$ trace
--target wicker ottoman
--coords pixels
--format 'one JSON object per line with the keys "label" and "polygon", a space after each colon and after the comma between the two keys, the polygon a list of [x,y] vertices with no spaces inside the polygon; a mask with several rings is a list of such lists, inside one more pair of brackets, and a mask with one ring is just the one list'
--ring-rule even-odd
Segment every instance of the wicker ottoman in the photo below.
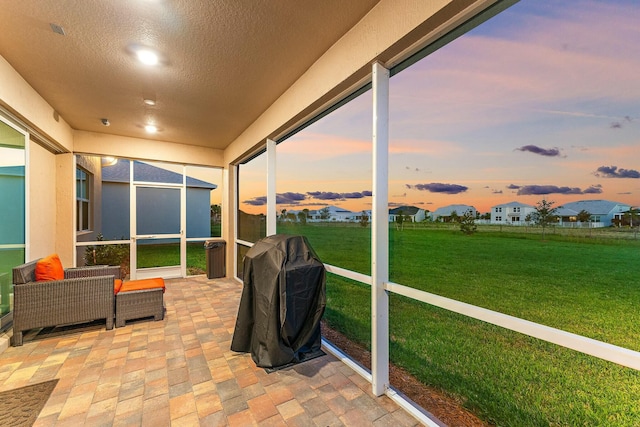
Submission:
{"label": "wicker ottoman", "polygon": [[153,316],[155,321],[163,320],[164,316],[164,311],[163,296],[165,288],[163,279],[147,279],[125,282],[116,296],[115,318],[115,327],[124,327],[127,320],[138,319]]}

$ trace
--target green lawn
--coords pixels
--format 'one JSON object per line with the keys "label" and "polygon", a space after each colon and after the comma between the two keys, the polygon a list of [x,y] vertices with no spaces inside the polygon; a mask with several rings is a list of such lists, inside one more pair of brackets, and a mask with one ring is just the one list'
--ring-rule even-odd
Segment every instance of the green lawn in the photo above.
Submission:
{"label": "green lawn", "polygon": [[[164,266],[171,266],[180,265],[179,243],[173,243],[169,244],[145,245],[138,245],[137,263],[139,268],[146,268]],[[206,263],[205,250],[201,242],[187,243],[187,271],[189,275],[204,274],[206,271]]]}
{"label": "green lawn", "polygon": [[[490,231],[468,237],[451,228],[390,230],[390,273],[392,281],[577,333],[635,350],[640,350],[640,324],[637,309],[640,305],[640,282],[637,275],[640,262],[640,242],[635,240],[549,235],[544,242],[539,234]],[[395,295],[390,296],[390,354],[392,362],[409,370],[425,383],[450,393],[484,419],[498,424],[512,426],[577,425],[640,426],[640,372],[626,368]],[[365,273],[369,273],[370,251],[370,230],[356,227],[307,226],[280,226],[278,231],[306,235],[324,262]],[[327,283],[327,308],[325,318],[332,326],[366,346],[370,346],[370,295],[368,287],[330,274]]]}

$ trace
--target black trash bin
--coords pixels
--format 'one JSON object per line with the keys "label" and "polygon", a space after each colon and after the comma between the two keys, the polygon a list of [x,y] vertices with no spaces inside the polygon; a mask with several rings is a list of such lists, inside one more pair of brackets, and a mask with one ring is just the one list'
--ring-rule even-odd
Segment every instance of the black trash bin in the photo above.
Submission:
{"label": "black trash bin", "polygon": [[231,346],[231,350],[239,352],[250,352],[256,365],[265,368],[278,368],[289,364],[302,362],[324,354],[321,349],[321,338],[320,321],[323,315],[326,303],[325,286],[325,270],[324,266],[304,236],[274,235],[262,239],[255,243],[244,257],[244,284]]}
{"label": "black trash bin", "polygon": [[226,242],[218,240],[207,240],[204,245],[206,253],[206,273],[208,279],[221,278],[226,276],[225,254],[226,252]]}

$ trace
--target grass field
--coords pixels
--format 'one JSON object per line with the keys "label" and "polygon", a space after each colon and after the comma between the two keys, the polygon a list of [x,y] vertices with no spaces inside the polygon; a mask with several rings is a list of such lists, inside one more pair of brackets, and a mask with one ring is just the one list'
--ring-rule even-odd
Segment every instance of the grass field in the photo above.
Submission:
{"label": "grass field", "polygon": [[[640,262],[640,242],[633,239],[610,237],[600,233],[563,235],[550,233],[544,242],[539,234],[490,229],[468,237],[451,228],[390,230],[390,273],[392,281],[580,334],[635,350],[640,350],[640,280],[637,275]],[[450,393],[484,419],[499,425],[514,426],[577,425],[640,426],[640,372],[626,368],[395,295],[390,296],[390,355],[392,362],[407,369],[425,383]],[[286,225],[279,228],[279,232],[307,235],[312,245],[324,262],[364,273],[370,273],[370,230],[357,227],[300,226]],[[370,346],[370,292],[368,287],[330,274],[327,284],[328,304],[325,319],[333,326],[357,342]]]}

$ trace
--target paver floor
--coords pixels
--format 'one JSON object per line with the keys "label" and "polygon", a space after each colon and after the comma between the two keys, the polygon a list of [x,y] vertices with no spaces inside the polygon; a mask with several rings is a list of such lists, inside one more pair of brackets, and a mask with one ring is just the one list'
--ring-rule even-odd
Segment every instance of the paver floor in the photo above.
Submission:
{"label": "paver floor", "polygon": [[387,397],[374,397],[370,391],[370,384],[348,367],[329,354],[301,364],[269,374],[254,364],[250,355],[231,352],[230,347],[242,285],[231,279],[208,280],[205,276],[168,280],[165,296],[166,315],[163,321],[148,320],[128,322],[126,326],[107,331],[103,324],[94,324],[56,333],[26,333],[23,347],[10,347],[0,355],[0,392],[57,378],[58,383],[35,423],[36,427],[51,426],[250,426],[414,426],[417,421]]}

